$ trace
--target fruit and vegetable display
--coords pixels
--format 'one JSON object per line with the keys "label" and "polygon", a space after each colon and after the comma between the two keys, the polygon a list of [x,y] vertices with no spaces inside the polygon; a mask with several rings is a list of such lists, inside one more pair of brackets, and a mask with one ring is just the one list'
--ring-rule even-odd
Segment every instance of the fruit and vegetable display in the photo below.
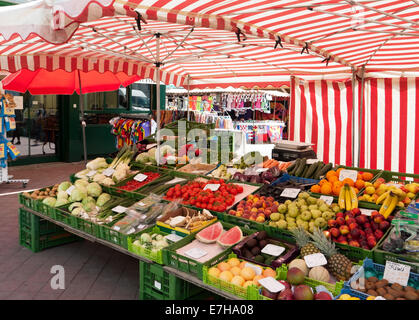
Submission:
{"label": "fruit and vegetable display", "polygon": [[372,202],[380,206],[380,213],[387,217],[394,210],[396,206],[402,208],[406,207],[416,198],[419,191],[419,184],[414,182],[405,185],[400,183],[387,183],[383,178],[379,178],[372,184],[370,183],[365,185],[364,193],[357,198],[361,201],[365,201]]}
{"label": "fruit and vegetable display", "polygon": [[324,195],[328,195],[339,196],[342,188],[347,184],[354,189],[356,195],[365,187],[367,182],[371,181],[374,177],[373,173],[367,172],[362,172],[358,171],[356,181],[352,180],[351,178],[347,177],[340,181],[340,174],[342,170],[346,170],[344,168],[340,168],[336,170],[329,170],[324,173],[325,175],[323,179],[317,184],[311,187],[310,191],[314,193],[320,193]]}
{"label": "fruit and vegetable display", "polygon": [[337,213],[341,211],[337,204],[333,203],[329,205],[323,200],[312,197],[306,192],[300,192],[296,200],[292,201],[287,199],[283,204],[278,205],[274,202],[274,210],[270,215],[268,225],[274,227],[291,231],[299,226],[303,227],[306,231],[313,232],[316,227],[321,228],[326,228],[328,220],[334,219]]}
{"label": "fruit and vegetable display", "polygon": [[[204,181],[195,179],[194,181],[190,181],[186,184],[182,186],[178,184],[168,190],[164,199],[171,201],[177,199],[183,199],[183,204],[190,205],[198,208],[211,210],[219,212],[224,212],[229,207],[233,205],[236,201],[236,196],[241,194],[244,190],[243,186],[230,183],[225,183],[224,179],[216,180],[204,180]],[[215,186],[213,192],[208,186]]]}
{"label": "fruit and vegetable display", "polygon": [[287,169],[288,174],[298,177],[320,180],[320,177],[326,174],[330,170],[332,169],[333,165],[330,163],[326,164],[321,161],[319,161],[309,164],[306,158],[298,158],[294,163],[290,165]]}
{"label": "fruit and vegetable display", "polygon": [[268,267],[269,266],[275,269],[288,262],[299,255],[299,251],[295,245],[274,239],[268,237],[266,231],[260,231],[247,237],[234,247],[233,246],[233,251],[239,258]]}
{"label": "fruit and vegetable display", "polygon": [[138,181],[134,179],[128,181],[122,185],[117,187],[119,189],[127,191],[134,191],[139,189],[145,185],[151,182],[160,177],[160,174],[155,172],[144,172],[141,174],[147,177],[142,181]]}
{"label": "fruit and vegetable display", "polygon": [[378,212],[373,210],[370,217],[361,213],[360,209],[357,208],[350,211],[341,212],[336,214],[336,219],[332,219],[328,220],[328,231],[332,241],[355,247],[360,247],[367,250],[372,250],[390,227],[391,222]]}

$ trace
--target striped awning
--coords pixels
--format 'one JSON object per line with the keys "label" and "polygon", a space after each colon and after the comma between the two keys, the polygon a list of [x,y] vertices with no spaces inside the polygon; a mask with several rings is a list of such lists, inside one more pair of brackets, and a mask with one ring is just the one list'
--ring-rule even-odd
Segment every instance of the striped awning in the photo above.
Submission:
{"label": "striped awning", "polygon": [[[289,82],[291,75],[307,80],[348,79],[353,71],[365,69],[367,76],[386,77],[414,76],[419,74],[419,1],[397,1],[393,0],[371,1],[338,1],[326,0],[314,1],[190,0],[186,1],[172,0],[103,0],[99,1],[77,0],[31,1],[19,10],[20,5],[0,9],[0,68],[13,73],[21,68],[54,70],[60,68],[70,71],[75,69],[105,71],[123,71],[130,75],[137,74],[145,78],[155,79],[155,63],[157,59],[157,34],[160,44],[161,80],[167,84],[192,88],[237,87],[243,86],[253,88],[278,87]],[[138,24],[135,18],[140,15],[143,21]]]}

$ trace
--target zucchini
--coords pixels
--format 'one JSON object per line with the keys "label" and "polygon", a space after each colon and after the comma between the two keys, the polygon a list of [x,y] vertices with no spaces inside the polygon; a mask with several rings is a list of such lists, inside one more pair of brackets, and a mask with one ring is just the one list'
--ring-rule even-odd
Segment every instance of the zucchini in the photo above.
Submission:
{"label": "zucchini", "polygon": [[300,177],[301,177],[302,174],[305,168],[306,164],[306,160],[307,160],[306,158],[302,158],[299,167],[298,165],[298,169],[295,172],[295,176]]}
{"label": "zucchini", "polygon": [[319,176],[319,177],[324,175],[333,168],[333,164],[331,163],[329,163],[323,167],[321,171],[320,169]]}
{"label": "zucchini", "polygon": [[288,171],[289,174],[293,176],[295,175],[295,171],[298,169],[300,162],[301,164],[301,160],[299,157],[297,160],[296,158],[294,165],[295,165],[293,169]]}
{"label": "zucchini", "polygon": [[322,170],[325,165],[322,161],[319,161],[319,164],[315,171],[313,175],[313,179],[319,180],[320,171]]}
{"label": "zucchini", "polygon": [[301,175],[302,178],[304,178],[308,171],[311,166],[312,165],[307,164],[309,165],[306,165],[302,174]]}
{"label": "zucchini", "polygon": [[311,163],[310,167],[304,176],[306,178],[310,178],[312,177],[314,172],[315,172],[317,167],[318,167],[318,162],[316,162],[312,164]]}
{"label": "zucchini", "polygon": [[295,167],[297,162],[296,160],[294,163],[287,168],[287,172],[289,173],[292,172],[292,171]]}

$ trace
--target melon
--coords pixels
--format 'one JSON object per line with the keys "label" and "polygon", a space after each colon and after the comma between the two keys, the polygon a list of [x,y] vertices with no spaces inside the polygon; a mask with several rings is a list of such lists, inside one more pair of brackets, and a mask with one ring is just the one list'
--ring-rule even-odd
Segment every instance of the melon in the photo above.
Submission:
{"label": "melon", "polygon": [[241,229],[237,226],[236,226],[221,235],[217,241],[218,244],[223,247],[229,247],[241,241],[243,236]]}
{"label": "melon", "polygon": [[212,243],[216,242],[224,230],[222,225],[219,221],[202,230],[196,235],[196,239],[204,243]]}

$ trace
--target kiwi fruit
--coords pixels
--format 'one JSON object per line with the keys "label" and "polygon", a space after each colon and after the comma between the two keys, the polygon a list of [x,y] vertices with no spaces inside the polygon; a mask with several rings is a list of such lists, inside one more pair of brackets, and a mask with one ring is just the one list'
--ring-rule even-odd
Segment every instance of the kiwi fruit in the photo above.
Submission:
{"label": "kiwi fruit", "polygon": [[402,291],[403,291],[403,286],[399,285],[401,284],[395,283],[391,285],[391,287],[393,290]]}
{"label": "kiwi fruit", "polygon": [[408,300],[418,300],[418,294],[417,296],[416,292],[412,291],[407,291],[406,293],[405,291],[404,297]]}
{"label": "kiwi fruit", "polygon": [[260,240],[258,246],[262,249],[268,244],[266,240]]}
{"label": "kiwi fruit", "polygon": [[405,298],[399,297],[397,298],[395,299],[397,300],[407,300]]}
{"label": "kiwi fruit", "polygon": [[257,240],[255,239],[251,239],[247,241],[246,245],[251,249],[257,245]]}
{"label": "kiwi fruit", "polygon": [[386,286],[388,283],[386,280],[379,280],[381,281],[377,281],[375,284],[375,286],[378,290],[378,288],[382,288]]}
{"label": "kiwi fruit", "polygon": [[256,236],[257,240],[260,240],[258,241],[266,239],[267,235],[266,231],[260,231],[257,236],[257,238]]}
{"label": "kiwi fruit", "polygon": [[407,287],[404,287],[404,289],[406,292],[411,291],[415,292],[416,291],[413,287],[409,286],[405,286]]}
{"label": "kiwi fruit", "polygon": [[400,297],[404,295],[403,292],[401,292],[397,290],[395,290],[389,287],[385,288],[387,289],[387,293],[391,295],[395,298]]}
{"label": "kiwi fruit", "polygon": [[376,290],[376,291],[378,294],[379,295],[384,297],[385,294],[387,294],[387,292],[385,288],[381,287]]}
{"label": "kiwi fruit", "polygon": [[369,281],[374,283],[378,282],[378,278],[374,277],[369,277],[368,280]]}
{"label": "kiwi fruit", "polygon": [[247,249],[244,253],[244,257],[248,259],[251,259],[253,257],[252,253],[248,250]]}
{"label": "kiwi fruit", "polygon": [[378,296],[378,294],[375,290],[371,289],[366,292],[368,295],[374,296]]}
{"label": "kiwi fruit", "polygon": [[390,294],[388,293],[383,296],[386,300],[394,300],[394,297]]}
{"label": "kiwi fruit", "polygon": [[256,255],[254,259],[254,261],[258,262],[259,263],[263,263],[265,262],[265,258],[264,257],[260,255]]}
{"label": "kiwi fruit", "polygon": [[259,247],[256,246],[251,249],[251,253],[256,256],[257,255],[259,255],[261,251]]}
{"label": "kiwi fruit", "polygon": [[371,281],[367,281],[366,280],[365,285],[366,290],[373,289],[375,289],[375,287],[374,283],[370,282]]}

